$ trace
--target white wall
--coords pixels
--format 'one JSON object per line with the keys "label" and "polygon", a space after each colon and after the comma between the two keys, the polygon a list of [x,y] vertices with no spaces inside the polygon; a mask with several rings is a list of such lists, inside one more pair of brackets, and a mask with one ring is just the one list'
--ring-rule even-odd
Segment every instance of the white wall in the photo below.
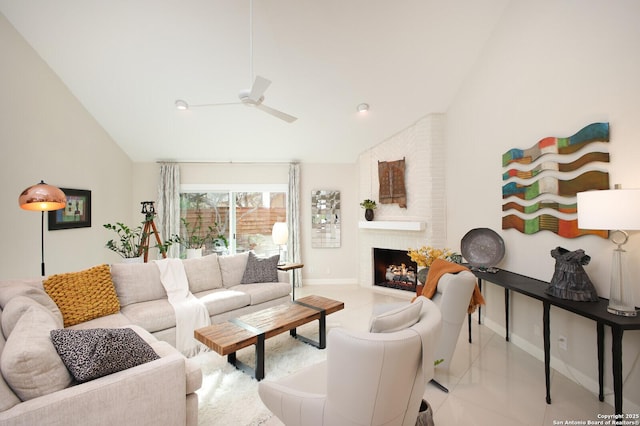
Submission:
{"label": "white wall", "polygon": [[[357,197],[357,166],[353,164],[325,164],[305,163],[300,165],[301,199],[301,228],[302,232],[301,251],[302,260],[305,266],[302,270],[303,284],[352,284],[357,283],[358,266],[357,259],[357,221],[361,211]],[[341,248],[311,248],[311,194],[312,190],[336,190],[341,192]]]}
{"label": "white wall", "polygon": [[118,256],[104,248],[104,244],[112,235],[102,227],[103,223],[130,220],[132,165],[128,158],[57,77],[0,13],[0,50],[2,57],[0,76],[0,141],[2,148],[0,159],[0,197],[3,201],[0,216],[2,236],[0,244],[0,279],[40,276],[40,230],[41,213],[19,209],[17,199],[24,189],[42,180],[54,186],[92,190],[92,227],[68,230],[46,231],[47,222],[45,217],[45,253],[46,273],[50,274],[82,269],[103,263],[117,262]]}
{"label": "white wall", "polygon": [[[570,136],[587,124],[601,121],[610,123],[611,132],[609,169],[611,184],[620,183],[627,188],[640,188],[638,161],[640,157],[640,58],[638,54],[640,2],[630,0],[546,1],[533,2],[515,1],[511,2],[482,55],[448,112],[447,190],[449,246],[458,246],[463,235],[472,228],[487,227],[494,229],[504,238],[507,252],[502,268],[545,280],[552,278],[554,264],[549,252],[558,245],[571,250],[583,248],[593,259],[585,268],[601,296],[608,297],[608,278],[612,243],[594,236],[565,239],[547,231],[528,236],[513,230],[501,230],[501,155],[511,147],[528,148],[546,136]],[[573,374],[589,389],[597,390],[596,326],[594,322],[551,309],[552,354],[557,369],[574,368]],[[541,324],[542,308],[540,303],[515,295],[512,301],[511,325],[515,340],[539,356],[542,352],[542,338],[534,332],[534,324]],[[640,331],[625,332],[623,354],[625,412],[637,412],[640,405],[640,367],[630,370],[640,351]],[[493,322],[499,327],[504,325],[503,289],[486,285],[488,323]],[[640,235],[632,235],[628,249],[636,265],[640,255]],[[610,339],[607,334],[605,384],[611,390]],[[559,351],[556,343],[559,333],[568,337],[569,351]],[[640,304],[640,285],[636,285],[636,304]]]}

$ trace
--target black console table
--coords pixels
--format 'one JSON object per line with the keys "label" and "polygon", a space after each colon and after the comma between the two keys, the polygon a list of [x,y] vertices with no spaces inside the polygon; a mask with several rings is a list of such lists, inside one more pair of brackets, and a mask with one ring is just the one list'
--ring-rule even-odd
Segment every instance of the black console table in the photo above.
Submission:
{"label": "black console table", "polygon": [[550,384],[550,307],[554,306],[592,320],[597,323],[597,343],[599,394],[599,400],[604,401],[603,381],[604,347],[604,326],[608,324],[612,332],[612,362],[615,409],[615,414],[622,414],[623,397],[622,362],[622,339],[624,330],[640,330],[640,316],[632,317],[625,317],[612,314],[607,311],[608,300],[600,297],[598,302],[579,302],[561,299],[544,293],[550,283],[500,269],[495,274],[481,271],[472,271],[478,279],[481,290],[483,280],[503,287],[505,292],[505,310],[506,340],[509,341],[509,292],[513,291],[541,301],[543,305],[543,326],[546,390],[546,403],[551,404]]}

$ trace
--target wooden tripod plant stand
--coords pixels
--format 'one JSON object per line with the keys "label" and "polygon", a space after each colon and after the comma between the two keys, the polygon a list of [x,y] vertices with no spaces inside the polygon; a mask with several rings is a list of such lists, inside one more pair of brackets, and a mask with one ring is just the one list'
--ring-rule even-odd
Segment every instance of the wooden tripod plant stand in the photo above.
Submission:
{"label": "wooden tripod plant stand", "polygon": [[166,250],[161,241],[159,231],[158,233],[154,220],[155,214],[154,202],[150,201],[141,202],[142,206],[142,213],[145,214],[145,221],[143,229],[142,238],[138,254],[140,256],[144,255],[144,261],[146,264],[148,260],[149,238],[151,234],[155,235],[155,238],[163,258],[166,258]]}

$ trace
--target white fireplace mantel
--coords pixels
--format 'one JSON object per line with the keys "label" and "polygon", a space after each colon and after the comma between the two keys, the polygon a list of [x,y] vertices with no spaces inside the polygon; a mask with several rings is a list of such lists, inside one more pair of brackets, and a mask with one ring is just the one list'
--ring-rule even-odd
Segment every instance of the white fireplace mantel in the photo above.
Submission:
{"label": "white fireplace mantel", "polygon": [[423,231],[425,228],[425,222],[415,221],[359,221],[359,229],[386,230],[413,231]]}

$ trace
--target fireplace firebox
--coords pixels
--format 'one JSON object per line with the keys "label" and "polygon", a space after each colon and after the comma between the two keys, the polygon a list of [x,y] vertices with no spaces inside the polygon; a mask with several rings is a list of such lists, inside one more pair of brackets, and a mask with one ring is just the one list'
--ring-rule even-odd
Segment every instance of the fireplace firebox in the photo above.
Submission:
{"label": "fireplace firebox", "polygon": [[374,285],[414,292],[416,291],[417,277],[417,264],[411,260],[406,250],[399,250],[379,248],[373,248]]}

